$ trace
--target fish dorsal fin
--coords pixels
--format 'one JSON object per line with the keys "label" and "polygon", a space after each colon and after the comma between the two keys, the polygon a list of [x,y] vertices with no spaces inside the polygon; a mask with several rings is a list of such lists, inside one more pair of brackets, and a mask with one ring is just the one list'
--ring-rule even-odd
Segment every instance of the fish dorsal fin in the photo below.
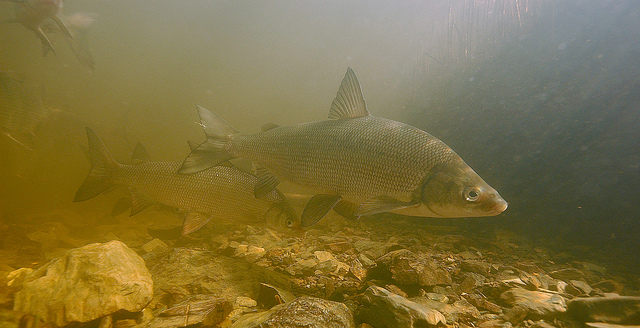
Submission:
{"label": "fish dorsal fin", "polygon": [[280,127],[280,126],[274,123],[266,123],[261,126],[261,131],[266,131]]}
{"label": "fish dorsal fin", "polygon": [[141,143],[137,143],[133,151],[131,162],[134,164],[146,163],[151,161],[150,157],[143,145]]}
{"label": "fish dorsal fin", "polygon": [[268,170],[262,167],[254,166],[255,173],[258,180],[254,188],[254,194],[256,198],[263,198],[277,187],[280,182],[279,178],[275,176]]}
{"label": "fish dorsal fin", "polygon": [[201,121],[200,125],[202,126],[208,138],[209,137],[226,137],[226,136],[238,133],[239,132],[232,127],[221,118],[219,116],[200,106],[197,107]]}
{"label": "fish dorsal fin", "polygon": [[366,107],[365,101],[363,97],[360,85],[355,74],[351,68],[348,68],[344,78],[340,86],[337,94],[331,105],[329,116],[329,119],[335,119],[356,118],[368,116],[370,115]]}
{"label": "fish dorsal fin", "polygon": [[210,221],[211,217],[210,217],[198,212],[188,212],[185,217],[182,228],[182,235],[187,235],[200,229]]}
{"label": "fish dorsal fin", "polygon": [[301,218],[301,226],[306,227],[310,226],[316,223],[326,215],[341,199],[340,195],[322,194],[317,194],[312,197],[307,204],[304,209]]}
{"label": "fish dorsal fin", "polygon": [[356,214],[360,216],[365,215],[371,215],[396,210],[413,206],[417,204],[417,202],[404,202],[389,196],[385,195],[381,195],[379,196],[373,197],[360,204],[359,209]]}
{"label": "fish dorsal fin", "polygon": [[154,204],[155,202],[151,199],[145,194],[141,192],[136,188],[130,187],[129,189],[131,193],[132,199],[132,203],[130,215],[131,216],[135,215],[141,212],[141,211]]}

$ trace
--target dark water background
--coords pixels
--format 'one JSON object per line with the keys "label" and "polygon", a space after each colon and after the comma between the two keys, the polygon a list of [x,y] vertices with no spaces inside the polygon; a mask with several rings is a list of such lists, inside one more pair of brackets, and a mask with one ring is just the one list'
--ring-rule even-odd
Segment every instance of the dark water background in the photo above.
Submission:
{"label": "dark water background", "polygon": [[[486,0],[426,1],[165,1],[135,0],[129,1],[67,0],[64,13],[89,12],[99,15],[88,36],[98,69],[92,75],[78,64],[60,34],[50,36],[59,55],[42,57],[40,43],[31,32],[18,25],[0,25],[0,71],[18,72],[42,86],[46,105],[62,111],[43,123],[36,135],[37,150],[29,153],[5,139],[0,139],[0,214],[7,223],[29,220],[40,213],[66,209],[77,211],[105,202],[99,198],[80,204],[70,203],[89,168],[79,145],[85,143],[84,126],[94,128],[117,159],[126,160],[137,141],[143,143],[155,161],[182,161],[188,152],[186,140],[201,141],[204,135],[196,122],[195,103],[215,111],[240,131],[254,132],[266,121],[285,125],[324,119],[347,66],[356,70],[371,114],[406,122],[437,136],[453,148],[511,204],[508,210],[496,218],[452,220],[482,234],[505,228],[547,246],[631,268],[640,264],[640,95],[640,6],[635,0],[515,1]],[[0,3],[0,21],[12,17],[14,3]]]}

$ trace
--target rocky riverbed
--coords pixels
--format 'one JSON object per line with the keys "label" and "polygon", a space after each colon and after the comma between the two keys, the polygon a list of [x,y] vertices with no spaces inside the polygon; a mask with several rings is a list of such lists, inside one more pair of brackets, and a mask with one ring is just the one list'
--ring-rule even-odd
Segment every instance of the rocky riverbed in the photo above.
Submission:
{"label": "rocky riverbed", "polygon": [[139,216],[86,220],[76,213],[62,211],[32,219],[25,223],[0,222],[0,327],[319,327],[584,327],[613,327],[617,325],[640,325],[640,299],[637,287],[639,280],[631,268],[624,275],[595,259],[580,258],[547,245],[536,244],[503,230],[479,231],[467,228],[459,221],[421,220],[388,215],[381,215],[352,222],[331,216],[314,228],[292,233],[279,232],[266,227],[217,222],[188,237],[180,237],[179,217],[160,211],[149,210]]}

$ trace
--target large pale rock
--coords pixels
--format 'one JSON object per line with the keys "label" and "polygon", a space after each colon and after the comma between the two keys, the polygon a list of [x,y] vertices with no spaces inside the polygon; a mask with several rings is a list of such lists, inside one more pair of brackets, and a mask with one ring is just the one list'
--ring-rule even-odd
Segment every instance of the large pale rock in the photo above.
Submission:
{"label": "large pale rock", "polygon": [[383,288],[375,286],[371,286],[365,291],[363,301],[363,307],[359,310],[358,315],[359,320],[367,323],[377,328],[408,327],[406,328],[433,326],[448,323],[443,314],[436,310],[409,300],[396,294],[394,294]]}
{"label": "large pale rock", "polygon": [[260,328],[264,327],[279,328],[355,328],[353,316],[347,306],[341,303],[326,300],[312,297],[300,297],[289,303],[281,304],[273,307],[269,310],[261,313],[244,315],[240,319],[230,326],[230,328]]}
{"label": "large pale rock", "polygon": [[499,296],[513,307],[518,306],[527,310],[529,314],[535,318],[544,318],[553,317],[561,313],[566,312],[567,306],[564,298],[560,295],[538,291],[531,291],[519,287],[510,289]]}
{"label": "large pale rock", "polygon": [[65,256],[53,260],[27,277],[22,289],[15,295],[14,310],[37,316],[46,322],[59,326],[63,326],[71,322],[87,322],[123,310],[134,312],[141,311],[153,297],[153,282],[143,260],[135,252],[118,240],[102,244],[91,244],[72,250]]}

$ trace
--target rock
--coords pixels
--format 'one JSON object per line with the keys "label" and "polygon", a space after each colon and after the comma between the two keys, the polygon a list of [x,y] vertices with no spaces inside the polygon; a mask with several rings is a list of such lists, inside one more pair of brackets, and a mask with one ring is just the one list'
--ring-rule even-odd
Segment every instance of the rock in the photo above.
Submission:
{"label": "rock", "polygon": [[196,249],[182,248],[172,248],[166,253],[154,255],[150,254],[144,255],[154,280],[156,299],[164,299],[166,295],[171,303],[179,303],[185,301],[190,294],[200,294],[223,295],[231,300],[239,296],[252,296],[260,281],[271,281],[272,277],[266,277],[267,270],[259,270],[254,266],[246,261],[241,261],[208,251]]}
{"label": "rock", "polygon": [[217,298],[209,296],[207,300],[202,300],[190,302],[184,302],[171,308],[165,310],[152,320],[142,327],[155,328],[174,328],[200,324],[204,326],[212,326],[217,325],[225,319],[231,311],[233,307],[231,303],[227,300],[222,298]]}
{"label": "rock", "polygon": [[483,261],[473,260],[465,260],[460,263],[460,268],[464,271],[476,273],[481,275],[486,276],[490,273],[491,268],[491,264],[488,263]]}
{"label": "rock", "polygon": [[168,245],[164,242],[161,240],[157,238],[155,238],[142,246],[142,249],[147,253],[159,253],[164,252],[168,250]]}
{"label": "rock", "polygon": [[416,297],[409,299],[412,301],[428,308],[439,311],[446,318],[446,322],[452,323],[453,322],[457,322],[461,319],[474,320],[480,318],[480,312],[470,303],[466,299],[461,299],[451,304],[444,303],[432,300],[425,297]]}
{"label": "rock", "polygon": [[626,296],[611,296],[607,297],[575,298],[568,302],[568,314],[577,319],[583,322],[592,321],[596,321],[617,324],[640,324],[640,297]]}
{"label": "rock", "polygon": [[476,288],[477,287],[482,285],[486,279],[486,277],[480,274],[471,272],[472,273],[467,273],[467,277],[464,279],[460,285],[461,290],[466,293],[469,293],[475,290]]}
{"label": "rock", "polygon": [[519,306],[528,310],[529,315],[533,318],[544,318],[553,317],[561,313],[566,312],[567,308],[565,300],[562,296],[555,294],[538,291],[530,291],[519,287],[515,287],[501,294],[500,298],[513,306]]}
{"label": "rock", "polygon": [[390,252],[378,259],[378,265],[375,269],[378,274],[389,275],[384,272],[387,271],[391,274],[391,278],[399,285],[409,285],[430,286],[451,284],[452,280],[450,274],[429,258],[418,258],[415,254],[408,250],[404,249],[394,251]]}
{"label": "rock", "polygon": [[265,312],[245,315],[231,325],[230,328],[259,328],[257,327],[289,328],[355,328],[354,319],[349,309],[344,304],[313,297],[300,297],[289,303],[281,304],[273,307],[269,310]]}
{"label": "rock", "polygon": [[593,290],[585,281],[577,280],[570,280],[568,286],[566,286],[565,290],[568,294],[576,296],[589,296]]}
{"label": "rock", "polygon": [[122,310],[133,312],[139,312],[149,303],[153,296],[153,282],[144,262],[135,252],[119,241],[112,241],[104,244],[92,244],[72,250],[64,257],[53,260],[31,274],[26,279],[22,289],[15,296],[14,310],[40,317],[44,321],[59,326],[63,326],[71,322],[88,322]]}
{"label": "rock", "polygon": [[621,325],[613,324],[598,322],[587,322],[586,324],[585,322],[585,327],[594,328],[640,328],[640,326],[638,325]]}
{"label": "rock", "polygon": [[383,288],[375,286],[371,286],[364,293],[362,302],[363,306],[358,312],[357,316],[360,321],[365,322],[377,328],[388,327],[417,327],[434,326],[440,324],[446,324],[447,320],[439,311],[429,308],[390,292]]}
{"label": "rock", "polygon": [[550,276],[556,279],[562,280],[566,282],[570,281],[571,280],[579,280],[584,279],[584,275],[585,276],[583,272],[577,269],[573,268],[568,268],[566,269],[562,269],[550,272],[549,273]]}

